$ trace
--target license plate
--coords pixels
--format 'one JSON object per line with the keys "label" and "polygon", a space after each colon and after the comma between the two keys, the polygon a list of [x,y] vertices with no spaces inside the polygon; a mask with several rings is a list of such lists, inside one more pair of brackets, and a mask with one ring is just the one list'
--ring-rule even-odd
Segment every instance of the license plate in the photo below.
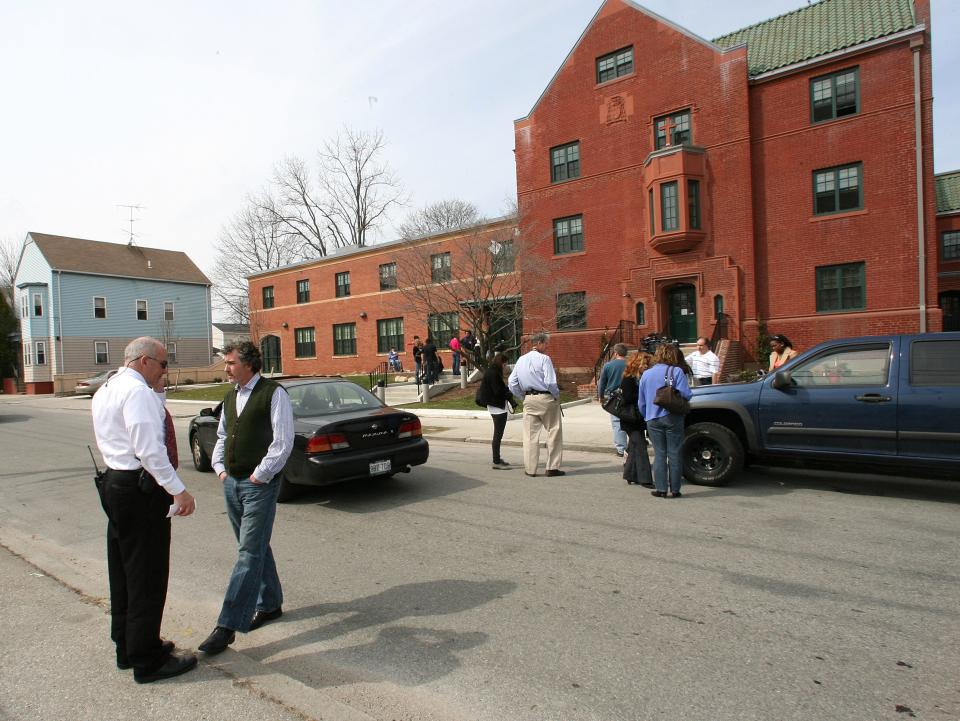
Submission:
{"label": "license plate", "polygon": [[369,464],[369,469],[370,475],[377,475],[391,472],[391,462],[388,458],[388,460],[373,462]]}

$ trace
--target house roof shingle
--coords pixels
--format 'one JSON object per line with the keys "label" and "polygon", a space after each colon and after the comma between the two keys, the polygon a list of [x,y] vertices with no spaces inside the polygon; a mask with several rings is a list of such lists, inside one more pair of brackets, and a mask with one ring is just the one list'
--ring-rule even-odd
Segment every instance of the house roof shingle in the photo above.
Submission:
{"label": "house roof shingle", "polygon": [[937,213],[955,212],[960,210],[960,170],[936,175],[935,180],[937,207]]}
{"label": "house roof shingle", "polygon": [[73,272],[209,285],[210,281],[184,252],[165,250],[130,245],[111,243],[31,232],[29,236],[40,250],[52,269]]}
{"label": "house roof shingle", "polygon": [[822,0],[816,3],[714,39],[713,43],[723,48],[729,48],[743,43],[747,44],[749,73],[752,78],[757,75],[909,29],[916,25],[912,0]]}

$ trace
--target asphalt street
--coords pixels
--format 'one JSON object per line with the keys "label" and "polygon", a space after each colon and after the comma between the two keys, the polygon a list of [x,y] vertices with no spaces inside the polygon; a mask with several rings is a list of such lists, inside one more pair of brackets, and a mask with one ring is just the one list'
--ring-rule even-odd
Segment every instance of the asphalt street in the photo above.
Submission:
{"label": "asphalt street", "polygon": [[[315,490],[279,509],[273,543],[286,596],[283,620],[243,636],[226,652],[182,678],[143,687],[114,667],[108,628],[103,515],[96,498],[86,443],[93,445],[88,403],[0,396],[0,579],[4,609],[0,617],[0,717],[7,719],[412,719],[503,721],[679,719],[697,721],[960,719],[959,510],[960,483],[755,469],[726,489],[686,486],[684,498],[661,500],[623,482],[611,453],[568,452],[563,478],[526,478],[521,470],[493,471],[484,445],[432,439],[430,464],[393,479]],[[235,551],[216,477],[193,471],[187,456],[186,418],[177,418],[185,481],[199,501],[196,515],[174,520],[171,581],[163,634],[185,648],[195,647],[213,627]],[[508,448],[507,460],[519,462],[520,448]]]}

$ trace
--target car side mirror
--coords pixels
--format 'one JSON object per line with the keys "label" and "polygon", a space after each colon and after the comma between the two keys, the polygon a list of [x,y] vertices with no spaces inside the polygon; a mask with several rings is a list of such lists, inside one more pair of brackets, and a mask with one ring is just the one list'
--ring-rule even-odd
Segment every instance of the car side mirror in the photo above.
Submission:
{"label": "car side mirror", "polygon": [[792,377],[790,371],[780,371],[774,375],[771,385],[774,389],[780,390],[791,387],[793,384]]}
{"label": "car side mirror", "polygon": [[214,415],[213,409],[211,408],[204,408],[200,411],[199,415],[205,417],[209,417]]}

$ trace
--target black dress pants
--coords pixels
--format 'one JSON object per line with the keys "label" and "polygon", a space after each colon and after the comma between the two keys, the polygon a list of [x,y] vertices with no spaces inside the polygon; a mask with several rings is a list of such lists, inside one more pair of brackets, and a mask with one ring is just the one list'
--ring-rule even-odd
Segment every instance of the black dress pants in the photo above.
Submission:
{"label": "black dress pants", "polygon": [[501,449],[501,444],[508,418],[508,413],[491,414],[494,426],[494,433],[492,441],[493,462],[496,463],[502,460],[500,455]]}
{"label": "black dress pants", "polygon": [[140,472],[107,470],[99,489],[101,503],[108,518],[107,537],[107,550],[111,606],[111,637],[116,645],[118,662],[125,661],[141,671],[150,673],[166,661],[162,646],[160,631],[169,577],[170,521],[166,516],[172,498],[151,479],[152,488],[146,493],[141,490],[139,482]]}

